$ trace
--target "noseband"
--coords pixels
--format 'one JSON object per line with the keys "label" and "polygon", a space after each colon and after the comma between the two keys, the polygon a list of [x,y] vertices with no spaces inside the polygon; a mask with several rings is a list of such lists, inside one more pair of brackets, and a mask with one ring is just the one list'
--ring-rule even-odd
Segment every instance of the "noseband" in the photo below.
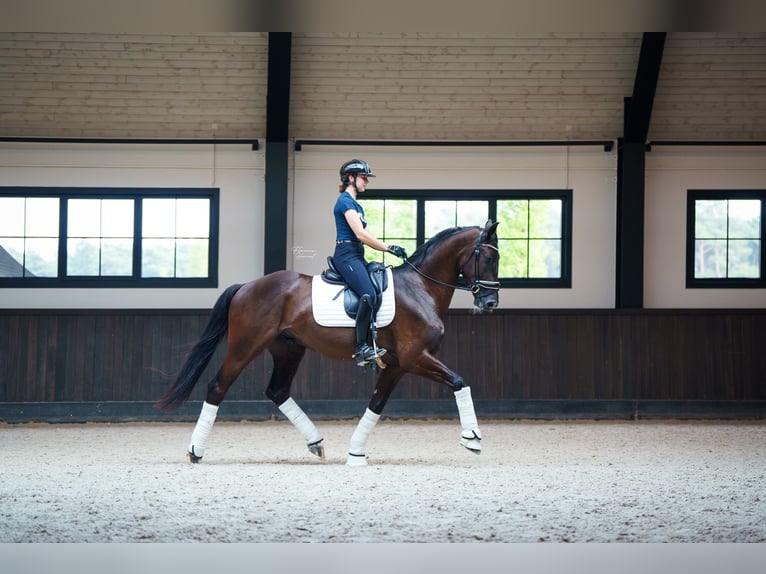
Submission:
{"label": "noseband", "polygon": [[479,279],[479,260],[481,247],[485,246],[490,248],[499,253],[499,249],[493,245],[486,243],[482,243],[484,235],[484,230],[482,230],[479,235],[473,252],[465,262],[458,268],[459,274],[465,275],[464,268],[473,258],[474,264],[474,278],[470,285],[463,285],[446,283],[425,274],[408,260],[404,261],[421,276],[435,283],[443,286],[465,291],[469,291],[476,297],[482,289],[498,291],[500,288],[500,282]]}

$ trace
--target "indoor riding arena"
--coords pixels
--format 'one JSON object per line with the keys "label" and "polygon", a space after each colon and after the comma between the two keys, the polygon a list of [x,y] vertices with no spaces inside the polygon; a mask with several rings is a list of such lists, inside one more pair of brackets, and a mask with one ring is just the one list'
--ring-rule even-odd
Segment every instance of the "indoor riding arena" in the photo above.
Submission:
{"label": "indoor riding arena", "polygon": [[458,445],[459,424],[445,421],[384,420],[369,441],[367,468],[346,467],[346,448],[354,425],[353,420],[320,424],[327,452],[324,462],[312,456],[288,422],[222,423],[216,427],[203,463],[189,465],[183,454],[190,430],[188,424],[17,424],[1,427],[4,462],[2,487],[2,542],[670,542],[766,542],[766,503],[762,489],[766,476],[766,426],[752,422],[606,421],[482,421],[483,449],[478,456]]}
{"label": "indoor riding arena", "polygon": [[[0,543],[447,543],[698,543],[765,543],[766,528],[766,34],[709,32],[516,33],[378,32],[63,33],[0,31],[0,533]],[[344,286],[332,285],[343,327],[322,324],[307,289],[327,269],[337,241],[333,206],[349,180],[338,170],[354,157],[368,162],[372,176],[357,197],[368,232],[393,251],[366,246],[365,258],[390,266],[391,323],[371,325],[370,345],[387,349],[379,364],[353,361],[357,317],[342,308]]]}

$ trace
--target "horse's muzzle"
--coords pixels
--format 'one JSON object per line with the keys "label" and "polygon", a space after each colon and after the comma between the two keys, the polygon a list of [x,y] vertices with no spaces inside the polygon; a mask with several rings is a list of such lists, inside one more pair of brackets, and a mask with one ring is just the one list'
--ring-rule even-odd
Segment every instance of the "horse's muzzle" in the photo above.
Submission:
{"label": "horse's muzzle", "polygon": [[484,294],[477,294],[474,298],[474,307],[478,312],[491,311],[498,307],[499,300],[497,291]]}

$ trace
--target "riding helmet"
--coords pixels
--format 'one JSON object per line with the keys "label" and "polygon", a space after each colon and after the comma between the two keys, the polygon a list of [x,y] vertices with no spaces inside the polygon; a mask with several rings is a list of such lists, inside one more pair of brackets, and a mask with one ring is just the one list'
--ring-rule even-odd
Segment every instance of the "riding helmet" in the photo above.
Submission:
{"label": "riding helmet", "polygon": [[371,171],[369,164],[363,160],[359,159],[353,159],[341,165],[340,172],[340,181],[345,184],[348,174],[356,175],[361,174],[370,177],[376,177]]}

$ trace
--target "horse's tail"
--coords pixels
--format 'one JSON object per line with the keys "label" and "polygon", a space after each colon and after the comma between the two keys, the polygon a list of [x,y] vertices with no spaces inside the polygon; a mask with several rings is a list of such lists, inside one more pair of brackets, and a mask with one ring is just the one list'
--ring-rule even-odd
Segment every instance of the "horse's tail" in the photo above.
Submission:
{"label": "horse's tail", "polygon": [[237,284],[231,286],[224,291],[218,299],[211,312],[206,326],[167,393],[155,403],[155,407],[164,412],[174,411],[182,405],[189,397],[195,385],[210,361],[219,343],[228,331],[228,310],[234,296],[242,285]]}

